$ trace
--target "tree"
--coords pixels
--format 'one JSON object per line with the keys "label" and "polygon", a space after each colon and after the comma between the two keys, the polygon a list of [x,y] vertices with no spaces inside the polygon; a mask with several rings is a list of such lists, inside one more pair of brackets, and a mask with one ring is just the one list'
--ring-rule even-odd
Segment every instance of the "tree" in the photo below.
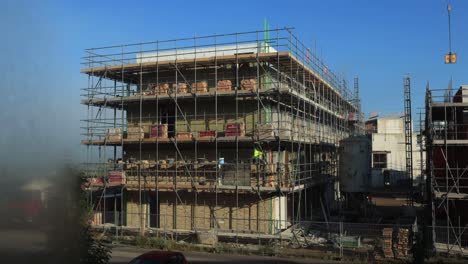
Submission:
{"label": "tree", "polygon": [[89,206],[86,200],[86,193],[82,187],[85,179],[81,173],[76,169],[68,166],[59,176],[51,177],[53,186],[49,192],[48,198],[47,221],[49,227],[48,238],[48,248],[49,250],[48,263],[64,263],[89,264],[93,263],[102,264],[109,263],[111,250],[110,247],[102,243],[95,235],[90,225],[90,220],[92,216],[92,210]]}

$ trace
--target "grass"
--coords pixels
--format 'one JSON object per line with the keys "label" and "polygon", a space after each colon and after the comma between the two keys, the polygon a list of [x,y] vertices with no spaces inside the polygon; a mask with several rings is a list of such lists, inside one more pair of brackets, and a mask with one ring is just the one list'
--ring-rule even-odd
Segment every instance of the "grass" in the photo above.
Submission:
{"label": "grass", "polygon": [[[219,242],[213,247],[186,242],[179,242],[161,237],[135,236],[114,237],[110,235],[107,240],[124,244],[133,245],[142,248],[165,250],[172,250],[190,252],[203,252],[219,254],[229,254],[252,255],[284,257],[307,258],[329,260],[338,260],[338,254],[335,252],[322,251],[324,252],[317,252],[314,250],[308,252],[304,250],[296,250],[278,245],[254,245],[254,244],[247,246],[243,244],[225,243]],[[343,260],[345,260],[350,263],[355,262],[363,262],[362,258],[355,256],[344,256]]]}

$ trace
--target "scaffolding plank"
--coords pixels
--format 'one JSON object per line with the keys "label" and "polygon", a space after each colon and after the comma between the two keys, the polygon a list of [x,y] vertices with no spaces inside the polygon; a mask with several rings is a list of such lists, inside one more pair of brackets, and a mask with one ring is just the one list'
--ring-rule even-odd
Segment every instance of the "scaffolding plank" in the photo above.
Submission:
{"label": "scaffolding plank", "polygon": [[451,145],[468,145],[468,139],[446,139],[448,140],[440,139],[436,139],[438,140],[433,140],[432,144],[435,145],[446,145],[444,144]]}

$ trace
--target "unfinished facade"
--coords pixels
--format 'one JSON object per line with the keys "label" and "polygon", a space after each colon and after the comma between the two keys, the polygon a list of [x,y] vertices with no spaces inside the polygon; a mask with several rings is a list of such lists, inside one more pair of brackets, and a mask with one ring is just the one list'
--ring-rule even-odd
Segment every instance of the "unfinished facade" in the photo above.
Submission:
{"label": "unfinished facade", "polygon": [[97,211],[103,211],[105,216],[98,220],[141,229],[152,228],[163,231],[178,232],[214,229],[220,232],[233,232],[275,234],[299,220],[312,217],[312,210],[332,197],[337,170],[337,143],[352,134],[359,125],[355,117],[360,116],[354,95],[348,91],[345,81],[334,74],[288,29],[270,30],[209,36],[91,49],[87,50],[83,70],[89,80],[82,102],[88,109],[83,144],[87,146],[89,189],[94,190],[93,203]]}
{"label": "unfinished facade", "polygon": [[443,251],[463,253],[468,246],[468,234],[466,230],[468,226],[468,215],[464,209],[468,206],[468,173],[468,86],[461,86],[456,92],[451,89],[431,89],[427,86],[426,97],[426,117],[425,128],[427,161],[426,166],[427,179],[426,183],[427,187],[426,195],[429,213],[431,220],[433,241],[437,251]]}

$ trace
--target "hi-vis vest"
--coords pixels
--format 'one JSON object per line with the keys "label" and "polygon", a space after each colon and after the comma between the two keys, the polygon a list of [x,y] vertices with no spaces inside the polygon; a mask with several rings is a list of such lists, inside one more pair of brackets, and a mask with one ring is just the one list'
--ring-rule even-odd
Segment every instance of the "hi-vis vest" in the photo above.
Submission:
{"label": "hi-vis vest", "polygon": [[253,157],[255,158],[262,159],[263,154],[261,150],[259,150],[256,148],[254,149],[254,153]]}

